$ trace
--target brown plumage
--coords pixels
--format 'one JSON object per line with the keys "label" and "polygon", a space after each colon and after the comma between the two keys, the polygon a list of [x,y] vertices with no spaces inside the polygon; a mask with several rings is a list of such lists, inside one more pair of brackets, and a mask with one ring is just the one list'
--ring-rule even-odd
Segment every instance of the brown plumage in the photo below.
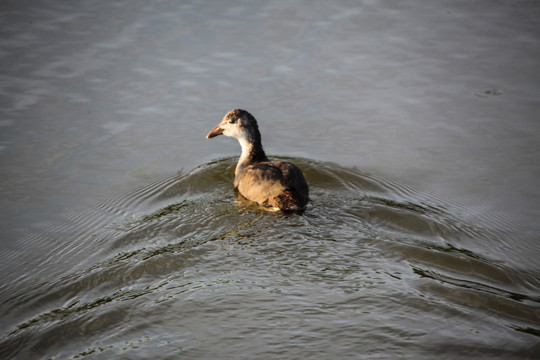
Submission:
{"label": "brown plumage", "polygon": [[242,148],[242,154],[236,167],[234,185],[244,197],[266,208],[285,211],[300,211],[306,208],[309,196],[309,189],[302,172],[297,166],[289,162],[279,161],[269,161],[263,149],[257,122],[249,112],[238,108],[227,113],[219,125],[217,126],[207,135],[207,139],[220,135],[235,137],[239,142]]}

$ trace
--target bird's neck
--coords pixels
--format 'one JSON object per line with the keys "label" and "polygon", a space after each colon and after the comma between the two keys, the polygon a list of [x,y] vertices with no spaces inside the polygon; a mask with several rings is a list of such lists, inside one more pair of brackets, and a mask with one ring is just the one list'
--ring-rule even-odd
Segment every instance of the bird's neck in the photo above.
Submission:
{"label": "bird's neck", "polygon": [[241,168],[254,163],[268,161],[268,159],[263,149],[262,144],[260,138],[253,138],[249,139],[245,138],[239,138],[238,140],[242,148],[242,152],[237,165],[236,170],[236,174],[238,174]]}

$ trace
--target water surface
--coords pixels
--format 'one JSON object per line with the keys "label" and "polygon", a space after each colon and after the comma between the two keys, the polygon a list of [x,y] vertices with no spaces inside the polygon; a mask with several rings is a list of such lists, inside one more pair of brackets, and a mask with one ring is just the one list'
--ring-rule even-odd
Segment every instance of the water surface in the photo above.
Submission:
{"label": "water surface", "polygon": [[[433,4],[414,2],[276,2],[85,2],[69,1],[15,2],[2,5],[0,37],[0,109],[1,213],[0,358],[193,358],[197,359],[312,358],[471,358],[532,359],[540,352],[539,196],[537,182],[540,171],[539,138],[540,6],[531,0],[508,3],[446,1]],[[265,212],[240,198],[231,186],[239,147],[231,138],[203,139],[228,110],[243,107],[258,117],[267,154],[297,163],[310,184],[311,203],[302,215]]]}

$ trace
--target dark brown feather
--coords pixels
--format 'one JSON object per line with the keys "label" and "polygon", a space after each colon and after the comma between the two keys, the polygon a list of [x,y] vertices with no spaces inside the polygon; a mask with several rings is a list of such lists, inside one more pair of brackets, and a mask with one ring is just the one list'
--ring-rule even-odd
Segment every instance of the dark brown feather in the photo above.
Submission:
{"label": "dark brown feather", "polygon": [[250,200],[254,201],[267,208],[276,208],[287,211],[300,211],[306,207],[309,198],[309,194],[308,186],[300,169],[293,164],[288,162],[276,161],[251,164],[240,170],[238,175],[235,181],[235,185],[243,196]]}

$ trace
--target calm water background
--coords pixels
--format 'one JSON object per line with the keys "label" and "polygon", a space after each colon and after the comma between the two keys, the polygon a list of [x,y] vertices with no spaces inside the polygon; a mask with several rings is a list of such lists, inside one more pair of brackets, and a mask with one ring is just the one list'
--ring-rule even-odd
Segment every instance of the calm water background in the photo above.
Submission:
{"label": "calm water background", "polygon": [[[0,358],[5,359],[141,358],[186,359],[471,358],[533,359],[540,355],[540,283],[539,206],[540,148],[540,3],[536,1],[356,1],[52,1],[3,1],[0,7],[0,237]],[[231,183],[240,146],[231,138],[203,139],[229,109],[243,107],[258,117],[267,154],[294,161],[305,171],[313,199],[303,216],[265,213],[235,196]]]}

